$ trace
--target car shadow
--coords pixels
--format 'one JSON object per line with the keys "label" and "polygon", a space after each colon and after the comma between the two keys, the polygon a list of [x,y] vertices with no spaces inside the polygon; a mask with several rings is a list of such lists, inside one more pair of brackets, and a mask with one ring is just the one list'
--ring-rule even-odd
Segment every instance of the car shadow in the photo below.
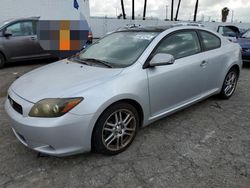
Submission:
{"label": "car shadow", "polygon": [[249,69],[250,67],[250,63],[246,62],[243,62],[243,68],[245,68]]}

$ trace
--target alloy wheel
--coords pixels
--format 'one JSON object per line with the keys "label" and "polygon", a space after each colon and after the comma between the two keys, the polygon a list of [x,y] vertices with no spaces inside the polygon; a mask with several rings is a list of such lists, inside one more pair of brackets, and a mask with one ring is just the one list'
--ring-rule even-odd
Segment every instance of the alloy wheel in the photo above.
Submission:
{"label": "alloy wheel", "polygon": [[225,83],[224,92],[226,96],[231,96],[233,93],[236,87],[237,81],[237,76],[236,72],[232,71],[227,75],[227,76],[225,80]]}
{"label": "alloy wheel", "polygon": [[102,132],[102,141],[105,147],[109,150],[113,151],[117,151],[121,150],[127,146],[133,139],[135,134],[136,134],[136,120],[135,116],[130,110],[126,109],[120,109],[114,112],[109,116],[104,124]]}

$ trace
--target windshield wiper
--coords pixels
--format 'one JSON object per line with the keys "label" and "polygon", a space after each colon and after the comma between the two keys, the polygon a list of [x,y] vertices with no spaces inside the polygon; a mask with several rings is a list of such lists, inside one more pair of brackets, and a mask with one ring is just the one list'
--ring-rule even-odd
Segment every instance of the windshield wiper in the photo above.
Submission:
{"label": "windshield wiper", "polygon": [[67,58],[68,60],[77,62],[82,64],[91,65],[85,62],[87,61],[82,60],[76,55],[74,55],[74,56]]}
{"label": "windshield wiper", "polygon": [[84,58],[80,60],[85,61],[90,61],[98,63],[100,63],[106,66],[106,67],[113,68],[113,66],[109,63],[105,61],[93,58]]}

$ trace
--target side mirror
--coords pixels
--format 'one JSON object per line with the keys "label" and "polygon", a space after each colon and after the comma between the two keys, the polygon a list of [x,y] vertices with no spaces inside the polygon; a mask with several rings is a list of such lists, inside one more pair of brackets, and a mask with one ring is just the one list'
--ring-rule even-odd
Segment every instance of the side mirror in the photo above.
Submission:
{"label": "side mirror", "polygon": [[4,33],[5,38],[6,37],[8,37],[12,36],[12,32],[10,30],[6,30]]}
{"label": "side mirror", "polygon": [[169,54],[161,53],[156,54],[154,57],[153,57],[149,63],[150,66],[152,67],[156,66],[169,65],[173,64],[175,60],[173,56]]}

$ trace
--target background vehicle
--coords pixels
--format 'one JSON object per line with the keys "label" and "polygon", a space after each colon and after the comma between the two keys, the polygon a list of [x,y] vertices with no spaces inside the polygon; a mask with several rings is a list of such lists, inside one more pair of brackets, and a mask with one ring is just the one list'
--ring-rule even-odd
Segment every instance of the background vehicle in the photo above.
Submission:
{"label": "background vehicle", "polygon": [[237,41],[237,37],[238,39],[241,35],[241,33],[238,27],[231,25],[227,25],[225,26],[218,26],[217,32],[221,34],[223,36],[229,39],[230,41],[235,42]]}
{"label": "background vehicle", "polygon": [[8,21],[4,24],[0,26],[0,68],[4,66],[5,63],[10,62],[37,59],[45,58],[49,58],[54,57],[49,53],[42,49],[37,38],[37,34],[36,25],[39,18],[35,17],[30,18],[18,19]]}
{"label": "background vehicle", "polygon": [[241,37],[237,40],[242,49],[242,58],[244,62],[245,63],[249,63],[250,61],[250,30],[248,30],[244,33],[243,33]]}
{"label": "background vehicle", "polygon": [[218,94],[225,99],[229,99],[235,91],[242,63],[239,45],[231,42],[217,33],[201,27],[183,26],[173,27],[164,27],[129,28],[109,34],[75,56],[46,66],[26,74],[15,81],[11,86],[8,92],[8,99],[5,104],[5,109],[11,120],[14,134],[23,144],[39,152],[59,156],[63,156],[93,150],[105,154],[116,154],[125,150],[133,141],[139,128],[147,125],[159,119],[213,95]]}
{"label": "background vehicle", "polygon": [[[49,30],[50,22],[44,20],[42,24],[40,20],[39,22],[39,17],[30,17],[32,18],[27,18],[11,20],[3,24],[0,28],[0,68],[4,66],[5,63],[18,61],[38,59],[49,58],[55,57],[62,58],[68,57],[78,52],[86,45],[90,45],[92,42],[93,36],[91,31],[89,30],[81,36],[82,41],[79,41],[78,48],[75,44],[72,49],[74,50],[70,49],[70,45],[68,50],[63,51],[59,49],[59,44],[60,40],[59,36],[60,30],[51,31]],[[40,25],[46,26],[44,31],[39,30]],[[76,36],[70,35],[76,39],[80,40],[76,37],[81,35],[76,32]],[[59,34],[50,34],[56,32]],[[51,38],[56,36],[56,38]],[[44,36],[45,40],[42,38]],[[47,44],[49,40],[49,45]],[[84,44],[84,40],[86,43]],[[82,43],[83,45],[79,45]]]}

